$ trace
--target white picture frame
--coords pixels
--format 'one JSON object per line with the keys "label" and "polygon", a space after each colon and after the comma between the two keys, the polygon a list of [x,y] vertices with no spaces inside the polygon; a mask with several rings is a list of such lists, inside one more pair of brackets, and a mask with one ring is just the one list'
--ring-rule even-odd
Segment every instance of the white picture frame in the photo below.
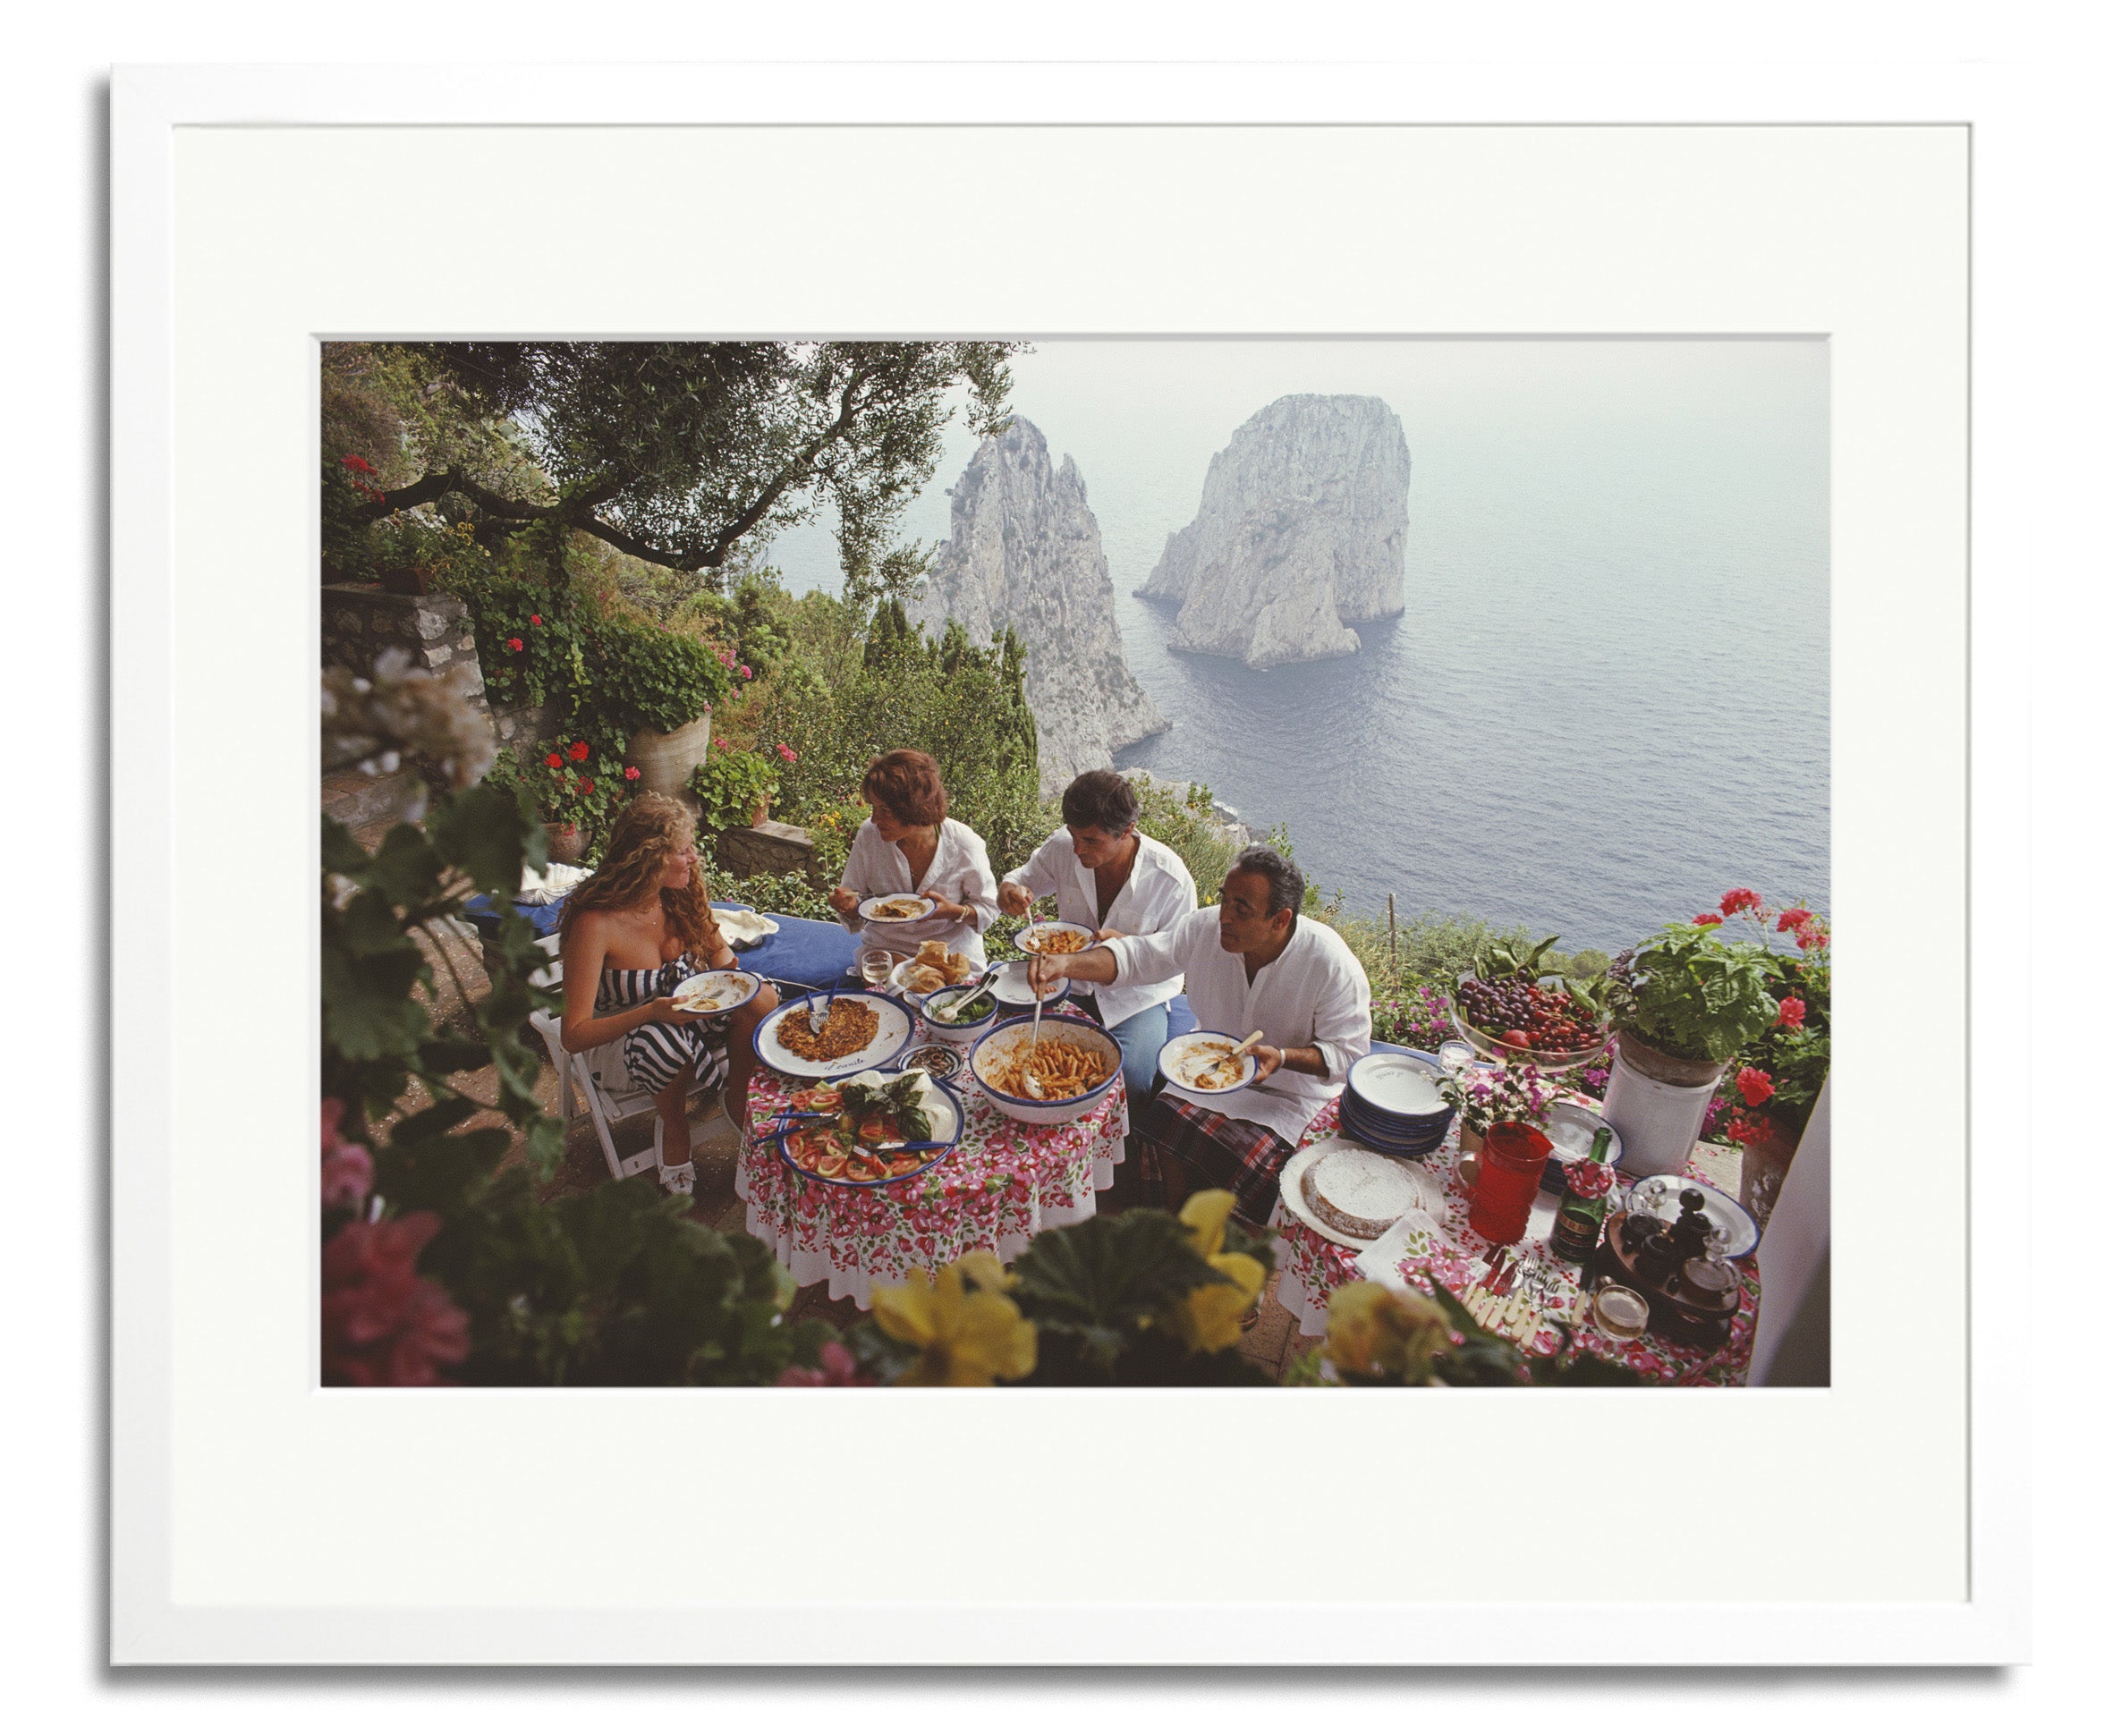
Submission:
{"label": "white picture frame", "polygon": [[[1440,88],[1350,67],[892,68],[758,66],[705,80],[692,69],[122,69],[113,92],[114,900],[129,919],[114,985],[113,1660],[119,1663],[2006,1663],[2025,1653],[2022,1384],[1969,1300],[2022,1243],[2022,1190],[1970,1163],[1964,1127],[1917,1144],[1918,1190],[1887,1186],[1901,1156],[1867,1081],[1909,1061],[1967,1065],[1967,970],[1984,998],[2021,967],[1967,933],[1969,128],[2005,98],[1965,72],[1874,74],[1846,91],[1817,72],[1701,100],[1612,80],[1588,96],[1517,69],[1458,69]],[[325,1392],[313,1384],[313,1023],[259,1014],[256,970],[222,968],[230,920],[291,1004],[314,1019],[314,343],[329,335],[1022,335],[1229,334],[1825,334],[1835,349],[1835,911],[1838,962],[1834,1385],[1814,1392],[1484,1394]],[[1547,1562],[1549,1465],[1586,1450],[1603,1469],[1641,1452],[1735,1502],[1700,1558],[1732,1595],[1687,1599],[1650,1559],[1602,1551],[1519,1598],[1520,1562]],[[1490,1511],[1376,1517],[1340,1539],[1286,1512],[1318,1452],[1380,1486],[1407,1442],[1448,1491],[1524,1490]],[[802,1512],[849,1403],[862,1435],[913,1461],[981,1472],[966,1497],[886,1512]],[[694,1515],[646,1507],[642,1469],[695,1442],[759,1495],[700,1531]],[[395,250],[331,248],[331,228],[390,189],[483,183],[498,154],[513,167],[465,230],[437,199],[390,199]],[[523,243],[539,213],[586,201],[652,264],[623,275]],[[1999,789],[1980,781],[1971,857],[1975,899],[2023,879]],[[1905,1334],[1880,1254],[1901,1234],[1939,1249],[1942,1297]],[[243,477],[244,537],[221,541],[213,453],[257,425],[286,432]],[[221,812],[212,748],[233,739],[265,802]],[[1910,1054],[1853,986],[1880,982],[1930,1021]],[[1974,764],[2005,764],[2021,724],[1984,704],[1972,716]],[[827,248],[767,196],[786,184],[827,190]],[[1056,1495],[997,1527],[972,1496],[989,1480]],[[1167,1452],[1194,1469],[1186,1506],[1153,1466]],[[1908,884],[1887,871],[1905,839],[1932,866]],[[527,1495],[542,1519],[533,1546],[505,1521]],[[1992,1149],[1990,1103],[1973,1097],[1973,1147]],[[1311,268],[1318,237],[1348,248],[1328,273]],[[2015,677],[2000,638],[1980,687]],[[885,202],[917,189],[922,229]]]}

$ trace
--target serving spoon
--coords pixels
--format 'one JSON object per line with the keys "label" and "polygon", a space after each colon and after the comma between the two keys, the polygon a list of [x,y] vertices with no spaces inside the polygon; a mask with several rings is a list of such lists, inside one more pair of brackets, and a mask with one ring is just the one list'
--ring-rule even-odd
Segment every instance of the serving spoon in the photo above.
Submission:
{"label": "serving spoon", "polygon": [[[1031,1060],[1039,1044],[1039,1030],[1043,1007],[1043,997],[1038,989],[1035,1001],[1027,1059]],[[1022,1071],[1022,1081],[1028,1096],[1038,1100],[1044,1099],[1045,1093],[1040,1082],[1028,1069],[1027,1061],[1023,1060]]]}

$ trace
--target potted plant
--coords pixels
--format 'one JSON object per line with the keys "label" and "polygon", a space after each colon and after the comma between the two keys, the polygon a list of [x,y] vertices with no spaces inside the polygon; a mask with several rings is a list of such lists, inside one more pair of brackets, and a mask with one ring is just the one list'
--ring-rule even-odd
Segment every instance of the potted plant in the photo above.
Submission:
{"label": "potted plant", "polygon": [[595,834],[623,792],[636,786],[638,771],[596,753],[587,740],[560,741],[539,744],[523,759],[510,750],[503,754],[488,776],[493,783],[525,791],[547,830],[549,860],[574,864],[584,860]]}
{"label": "potted plant", "polygon": [[757,751],[728,748],[722,742],[715,743],[712,756],[691,774],[686,789],[700,809],[700,830],[709,836],[733,827],[760,823],[779,785],[771,760]]}
{"label": "potted plant", "polygon": [[629,730],[626,757],[641,769],[643,786],[673,796],[681,796],[693,773],[709,758],[712,706],[736,689],[743,673],[728,654],[661,629],[613,620],[604,624],[598,636],[602,708]]}
{"label": "potted plant", "polygon": [[1515,1062],[1492,1065],[1472,1066],[1443,1081],[1439,1089],[1457,1113],[1461,1150],[1470,1155],[1480,1150],[1491,1127],[1506,1123],[1533,1129],[1545,1128],[1557,1089],[1532,1062]]}
{"label": "potted plant", "polygon": [[[1605,1114],[1623,1139],[1624,1167],[1636,1173],[1676,1173],[1684,1165],[1728,1062],[1775,1021],[1779,1009],[1770,987],[1770,949],[1761,941],[1728,938],[1722,931],[1724,916],[1712,910],[1686,922],[1667,924],[1658,935],[1617,958],[1608,970],[1608,1008],[1615,1028],[1616,1061],[1605,1098]],[[1726,901],[1754,895],[1737,888]]]}
{"label": "potted plant", "polygon": [[[1742,888],[1727,896],[1727,912],[1744,921],[1769,945],[1767,970],[1778,1014],[1769,1026],[1740,1052],[1719,1096],[1727,1116],[1729,1136],[1743,1147],[1741,1199],[1758,1224],[1766,1224],[1828,1075],[1830,1060],[1830,931],[1825,920],[1800,904],[1774,910]],[[1795,942],[1795,953],[1779,951],[1778,936]]]}

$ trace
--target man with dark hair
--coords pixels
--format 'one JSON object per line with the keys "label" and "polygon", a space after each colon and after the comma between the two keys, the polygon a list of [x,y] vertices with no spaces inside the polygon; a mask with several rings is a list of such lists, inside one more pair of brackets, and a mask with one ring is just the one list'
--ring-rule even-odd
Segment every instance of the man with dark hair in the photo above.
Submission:
{"label": "man with dark hair", "polygon": [[[1176,852],[1136,828],[1141,804],[1128,781],[1111,769],[1084,772],[1068,785],[1061,801],[1065,824],[1037,848],[1025,865],[1008,875],[997,888],[998,907],[1010,915],[1026,916],[1035,898],[1055,895],[1057,919],[1091,928],[1099,940],[1158,933],[1193,911],[1198,903],[1192,876]],[[1126,1090],[1133,1105],[1144,1102],[1154,1078],[1157,1056],[1167,1039],[1167,1004],[1184,987],[1178,970],[1157,980],[1137,978],[1095,996],[1095,1012],[1121,1047]]]}
{"label": "man with dark hair", "polygon": [[1282,1168],[1313,1115],[1341,1089],[1351,1065],[1371,1048],[1370,988],[1363,970],[1345,943],[1327,925],[1300,917],[1305,883],[1295,865],[1272,850],[1257,847],[1243,851],[1226,873],[1218,906],[1196,910],[1160,935],[1120,938],[1072,955],[1038,956],[1030,964],[1030,980],[1043,987],[1063,979],[1116,985],[1182,970],[1201,1028],[1243,1037],[1260,1027],[1255,1080],[1231,1095],[1193,1094],[1172,1081],[1133,1115],[1143,1136],[1143,1180],[1148,1201],[1175,1209],[1196,1187],[1222,1187],[1235,1193],[1240,1217],[1258,1226],[1271,1215]]}

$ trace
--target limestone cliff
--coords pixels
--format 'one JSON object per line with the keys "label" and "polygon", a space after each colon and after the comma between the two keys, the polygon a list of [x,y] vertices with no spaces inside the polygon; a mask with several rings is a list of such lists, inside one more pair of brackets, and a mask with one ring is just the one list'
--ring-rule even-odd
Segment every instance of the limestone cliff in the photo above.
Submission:
{"label": "limestone cliff", "polygon": [[1353,654],[1361,641],[1347,623],[1401,614],[1411,455],[1398,419],[1382,399],[1351,395],[1294,394],[1277,400],[1240,427],[1209,464],[1197,516],[1186,528],[1169,536],[1161,558],[1136,595],[1180,602],[1171,648],[1237,657],[1254,668]]}
{"label": "limestone cliff", "polygon": [[1170,727],[1125,665],[1114,613],[1114,591],[1097,524],[1073,461],[1053,467],[1044,436],[1031,422],[1015,415],[1005,435],[983,442],[952,491],[951,536],[936,552],[923,588],[907,606],[911,621],[936,637],[951,616],[980,645],[1009,624],[1019,636],[1028,655],[1025,690],[1038,729],[1042,792],[1056,793],[1081,771],[1111,765],[1113,751]]}

